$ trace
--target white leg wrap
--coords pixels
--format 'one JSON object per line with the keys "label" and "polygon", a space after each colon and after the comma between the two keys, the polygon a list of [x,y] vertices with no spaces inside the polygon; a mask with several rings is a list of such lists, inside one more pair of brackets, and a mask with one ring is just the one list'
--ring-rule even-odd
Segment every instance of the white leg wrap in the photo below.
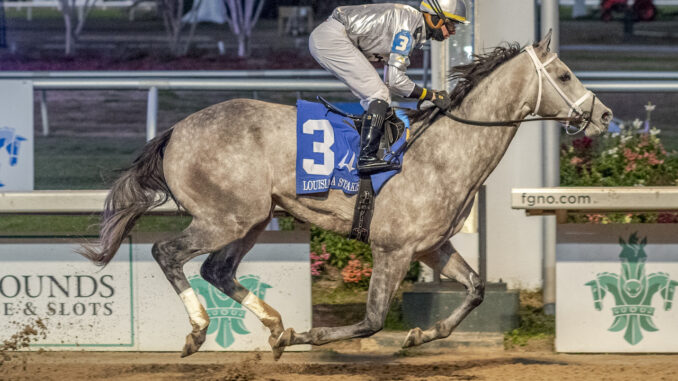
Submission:
{"label": "white leg wrap", "polygon": [[250,291],[243,300],[241,304],[257,316],[261,320],[271,317],[267,312],[262,304],[260,299]]}
{"label": "white leg wrap", "polygon": [[187,312],[192,323],[202,330],[207,328],[209,324],[209,319],[205,311],[193,289],[191,288],[185,290],[179,295],[181,299],[185,306]]}

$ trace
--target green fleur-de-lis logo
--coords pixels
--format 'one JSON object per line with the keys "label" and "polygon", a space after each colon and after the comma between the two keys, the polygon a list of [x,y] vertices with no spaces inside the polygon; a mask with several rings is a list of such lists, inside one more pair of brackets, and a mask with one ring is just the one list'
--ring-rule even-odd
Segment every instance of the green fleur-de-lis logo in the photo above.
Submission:
{"label": "green fleur-de-lis logo", "polygon": [[[234,333],[242,335],[246,335],[250,333],[246,328],[244,324],[244,320],[247,310],[240,304],[224,294],[199,276],[194,276],[189,279],[190,284],[205,300],[207,313],[210,319],[210,323],[207,332],[208,335],[217,333],[215,340],[222,348],[227,348],[234,343],[235,339]],[[238,278],[239,283],[261,299],[265,299],[266,290],[272,287],[260,281],[259,277],[255,275],[245,275]]]}
{"label": "green fleur-de-lis logo", "polygon": [[654,332],[659,330],[652,320],[655,310],[651,305],[653,296],[658,293],[663,300],[663,307],[666,312],[671,309],[677,281],[671,280],[669,274],[660,272],[646,275],[645,266],[647,255],[644,250],[647,243],[646,236],[640,243],[636,233],[632,233],[627,243],[620,237],[619,242],[622,247],[622,251],[619,256],[622,263],[622,270],[620,275],[605,272],[597,274],[596,279],[585,284],[591,287],[596,310],[602,310],[602,301],[607,293],[612,294],[615,300],[615,305],[612,309],[614,321],[608,330],[614,332],[625,330],[624,338],[630,345],[637,345],[643,338],[643,331]]}

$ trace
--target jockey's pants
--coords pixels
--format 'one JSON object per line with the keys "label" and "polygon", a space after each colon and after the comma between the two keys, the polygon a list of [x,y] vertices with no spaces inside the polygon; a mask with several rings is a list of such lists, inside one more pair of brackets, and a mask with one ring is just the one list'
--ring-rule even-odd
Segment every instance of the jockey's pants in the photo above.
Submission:
{"label": "jockey's pants", "polygon": [[355,47],[348,37],[344,25],[331,17],[318,26],[311,34],[309,40],[310,53],[321,66],[333,74],[350,88],[353,94],[360,98],[362,107],[367,110],[369,104],[374,100],[381,100],[391,104],[390,91],[380,77],[376,70],[359,49]]}

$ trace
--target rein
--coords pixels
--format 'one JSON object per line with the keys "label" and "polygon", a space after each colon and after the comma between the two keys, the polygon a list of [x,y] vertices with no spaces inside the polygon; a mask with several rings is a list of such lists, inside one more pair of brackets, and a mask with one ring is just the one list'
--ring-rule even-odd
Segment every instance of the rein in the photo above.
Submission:
{"label": "rein", "polygon": [[[465,119],[454,115],[447,110],[435,109],[421,126],[414,132],[409,140],[395,151],[391,153],[391,161],[395,160],[415,142],[432,124],[436,116],[440,113],[453,120],[463,124],[486,127],[497,127],[516,126],[524,122],[545,121],[557,121],[565,124],[565,129],[567,134],[572,135],[579,133],[588,127],[591,123],[596,97],[591,91],[587,91],[586,94],[573,103],[546,71],[546,66],[556,59],[557,54],[550,58],[546,63],[542,63],[538,58],[532,46],[528,46],[525,50],[527,51],[535,67],[539,79],[538,96],[537,103],[534,112],[530,115],[536,115],[539,110],[543,93],[542,77],[546,77],[548,81],[570,108],[568,117],[542,117],[513,120],[489,121],[482,121]],[[580,106],[588,97],[591,97],[591,107],[589,111],[583,111]],[[584,123],[582,127],[573,132],[570,131],[571,123]]]}

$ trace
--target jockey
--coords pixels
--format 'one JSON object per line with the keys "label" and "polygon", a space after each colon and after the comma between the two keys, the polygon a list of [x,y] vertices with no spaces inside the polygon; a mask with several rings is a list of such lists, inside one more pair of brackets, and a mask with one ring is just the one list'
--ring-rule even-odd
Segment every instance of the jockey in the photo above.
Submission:
{"label": "jockey", "polygon": [[[353,94],[361,99],[361,104],[366,111],[363,117],[360,152],[357,166],[360,176],[387,170],[398,169],[398,165],[379,159],[377,153],[383,131],[383,125],[391,100],[390,91],[404,97],[432,101],[438,108],[449,109],[451,102],[447,91],[435,91],[417,86],[405,73],[410,63],[409,56],[413,48],[419,48],[428,39],[443,41],[455,33],[457,23],[468,23],[466,0],[422,0],[418,9],[402,4],[375,4],[337,7],[329,18],[315,29],[310,35],[309,46],[311,54],[321,66],[332,73],[349,87]],[[385,62],[384,82],[370,62]]]}

